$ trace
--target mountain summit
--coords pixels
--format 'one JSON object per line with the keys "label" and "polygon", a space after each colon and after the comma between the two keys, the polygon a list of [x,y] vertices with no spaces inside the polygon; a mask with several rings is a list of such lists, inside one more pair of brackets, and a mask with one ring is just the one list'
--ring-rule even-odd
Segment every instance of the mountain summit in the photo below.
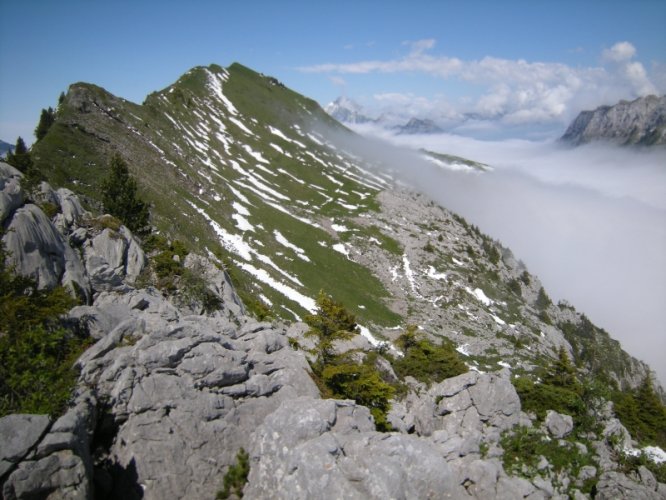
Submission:
{"label": "mountain summit", "polygon": [[334,101],[328,104],[324,109],[327,113],[337,120],[343,123],[358,124],[368,123],[374,121],[363,113],[362,107],[357,103],[351,99],[343,96],[340,96]]}
{"label": "mountain summit", "polygon": [[666,144],[666,96],[659,97],[652,95],[629,101],[621,101],[613,106],[601,106],[594,110],[581,112],[568,128],[561,138],[563,142],[578,145],[594,141],[605,140],[624,145],[642,145],[646,146]]}

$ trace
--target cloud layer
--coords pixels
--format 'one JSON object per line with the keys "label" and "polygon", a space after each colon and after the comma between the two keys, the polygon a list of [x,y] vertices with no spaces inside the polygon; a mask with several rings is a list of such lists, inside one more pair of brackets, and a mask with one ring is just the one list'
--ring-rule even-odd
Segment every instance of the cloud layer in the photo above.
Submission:
{"label": "cloud layer", "polygon": [[[666,340],[663,312],[666,299],[666,151],[638,151],[609,146],[589,146],[571,149],[552,144],[521,141],[484,142],[452,135],[404,136],[388,137],[386,131],[357,125],[357,131],[373,132],[405,148],[391,148],[386,145],[368,146],[364,152],[393,170],[403,179],[444,206],[456,211],[513,250],[542,281],[554,300],[565,299],[620,341],[628,352],[649,363],[666,386],[666,366],[663,362]],[[469,174],[437,168],[426,162],[420,162],[410,150],[419,147],[466,157],[494,166],[493,172],[486,174]]]}
{"label": "cloud layer", "polygon": [[488,56],[478,60],[465,61],[455,57],[432,54],[436,44],[434,38],[403,43],[410,48],[405,56],[387,60],[371,60],[340,64],[322,64],[299,68],[302,72],[338,75],[419,73],[442,79],[442,91],[446,80],[473,84],[483,89],[481,95],[464,97],[453,102],[438,97],[391,93],[375,95],[376,106],[383,112],[406,110],[414,114],[428,112],[430,117],[460,122],[474,115],[476,119],[494,121],[507,125],[553,122],[566,125],[580,110],[593,108],[599,105],[666,91],[653,83],[642,63],[636,60],[637,49],[628,41],[618,42],[600,55],[601,65],[594,67],[574,67],[560,63],[504,59]]}

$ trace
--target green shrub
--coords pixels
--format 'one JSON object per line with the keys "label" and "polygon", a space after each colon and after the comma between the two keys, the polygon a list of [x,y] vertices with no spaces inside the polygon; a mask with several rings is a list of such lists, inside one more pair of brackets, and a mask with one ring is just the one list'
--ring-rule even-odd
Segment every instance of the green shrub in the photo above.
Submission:
{"label": "green shrub", "polygon": [[404,356],[392,360],[392,364],[396,374],[403,378],[407,376],[411,376],[424,383],[429,384],[464,373],[468,371],[467,365],[461,359],[450,341],[443,339],[439,346],[415,333],[415,327],[408,327],[406,332],[398,338],[396,343],[404,352]]}
{"label": "green shrub", "polygon": [[355,316],[346,310],[343,305],[335,301],[322,290],[320,292],[316,301],[317,307],[315,314],[309,315],[304,318],[305,323],[311,328],[305,333],[305,337],[315,337],[317,343],[316,347],[317,363],[323,366],[331,361],[333,357],[333,346],[336,341],[341,340],[350,340],[358,331]]}
{"label": "green shrub", "polygon": [[557,440],[551,439],[541,431],[533,428],[519,426],[503,434],[500,443],[504,451],[502,459],[505,471],[510,474],[533,478],[539,475],[544,475],[547,471],[538,471],[537,466],[542,456],[547,459],[554,473],[565,471],[569,475],[576,477],[583,466],[590,465],[596,465],[591,455],[583,453],[574,443],[566,441],[564,446]]}
{"label": "green shrub", "polygon": [[557,358],[554,359],[542,377],[542,382],[536,383],[526,377],[518,377],[513,383],[520,398],[523,410],[534,412],[540,420],[544,419],[548,409],[572,416],[576,424],[587,423],[587,407],[583,399],[584,388],[576,376],[575,368],[569,359],[564,347],[560,347]]}
{"label": "green shrub", "polygon": [[112,215],[120,219],[133,232],[140,234],[146,231],[149,221],[149,212],[148,205],[137,196],[137,182],[130,174],[126,163],[118,154],[111,159],[109,176],[103,180],[101,185],[102,199],[105,209]]}
{"label": "green shrub", "polygon": [[395,393],[395,389],[390,385],[382,380],[376,368],[368,364],[358,364],[340,357],[335,363],[325,365],[321,374],[323,382],[331,391],[334,397],[344,399],[352,399],[361,405],[368,407],[374,418],[377,430],[384,431],[392,430],[386,419],[386,415],[390,408],[389,401]]}
{"label": "green shrub", "polygon": [[77,303],[62,286],[51,290],[39,290],[34,280],[14,274],[14,270],[6,265],[6,251],[0,239],[0,329],[0,416],[12,413],[47,413],[57,417],[64,409],[78,376],[71,366],[87,345],[86,339],[64,328],[58,318]]}
{"label": "green shrub", "polygon": [[521,296],[522,291],[520,283],[517,279],[511,279],[507,284],[508,287],[511,292],[518,296]]}
{"label": "green shrub", "polygon": [[520,398],[523,411],[534,412],[539,420],[544,420],[548,410],[552,410],[569,415],[575,418],[582,416],[585,411],[585,407],[582,400],[579,395],[568,389],[544,383],[535,383],[531,380],[525,377],[518,377],[513,383]]}
{"label": "green shrub", "polygon": [[250,469],[249,456],[247,452],[241,447],[236,456],[236,463],[231,465],[224,476],[223,483],[223,489],[217,492],[216,499],[221,500],[227,499],[234,495],[238,498],[243,498],[243,489],[246,484]]}
{"label": "green shrub", "polygon": [[646,376],[639,387],[634,391],[616,392],[613,396],[615,413],[634,439],[644,444],[654,444],[666,450],[666,408],[654,390],[653,382],[650,376]]}
{"label": "green shrub", "polygon": [[535,304],[538,310],[542,311],[548,308],[552,303],[550,298],[545,291],[542,286],[539,290],[537,298]]}

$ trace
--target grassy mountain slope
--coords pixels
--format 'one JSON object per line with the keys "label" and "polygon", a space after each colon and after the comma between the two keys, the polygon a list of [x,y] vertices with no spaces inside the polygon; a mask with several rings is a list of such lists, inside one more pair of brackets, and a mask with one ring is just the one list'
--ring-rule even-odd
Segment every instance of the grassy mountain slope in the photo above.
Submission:
{"label": "grassy mountain slope", "polygon": [[[293,92],[274,79],[235,64],[226,69],[215,66],[193,68],[172,85],[148,96],[142,106],[123,100],[92,84],[72,84],[47,135],[33,147],[34,162],[53,185],[69,187],[86,196],[90,206],[99,208],[99,183],[106,177],[109,160],[115,152],[123,156],[138,181],[142,197],[152,204],[153,226],[170,238],[183,240],[193,249],[217,255],[234,275],[247,303],[259,301],[275,315],[292,321],[313,309],[318,290],[323,289],[344,304],[375,335],[394,339],[407,324],[415,324],[432,337],[446,337],[454,341],[471,366],[483,371],[509,365],[517,372],[530,372],[555,355],[560,345],[573,346],[572,352],[587,368],[609,367],[611,377],[624,385],[637,386],[649,369],[608,341],[609,349],[596,351],[593,364],[585,354],[592,345],[579,327],[584,318],[567,306],[556,306],[543,299],[540,283],[507,250],[456,215],[409,191],[397,189],[389,177],[377,173],[333,139],[352,133],[329,117],[315,102]],[[465,164],[467,168],[484,169],[485,165],[441,154],[427,153],[436,160]]]}

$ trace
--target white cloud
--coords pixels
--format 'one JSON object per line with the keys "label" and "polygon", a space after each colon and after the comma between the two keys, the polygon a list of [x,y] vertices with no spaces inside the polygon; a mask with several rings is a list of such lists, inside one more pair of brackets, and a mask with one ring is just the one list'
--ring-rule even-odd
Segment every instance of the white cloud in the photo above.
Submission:
{"label": "white cloud", "polygon": [[[447,81],[453,80],[473,84],[482,90],[480,95],[471,99],[462,97],[457,103],[435,98],[410,94],[400,94],[410,100],[398,103],[404,108],[412,110],[429,109],[431,114],[451,115],[452,103],[458,115],[473,113],[485,119],[497,120],[508,124],[527,123],[558,123],[562,126],[566,125],[583,109],[592,109],[600,105],[666,91],[666,78],[656,80],[663,88],[657,87],[642,64],[635,60],[636,48],[629,42],[620,42],[602,53],[603,67],[574,67],[559,63],[504,59],[488,56],[481,59],[467,61],[444,55],[431,55],[436,43],[434,38],[404,43],[410,49],[406,55],[394,59],[361,61],[343,64],[324,64],[300,68],[303,72],[340,74],[403,73],[423,73]],[[384,97],[377,102],[385,106],[388,101]],[[379,96],[392,95],[390,92]]]}
{"label": "white cloud", "polygon": [[329,76],[329,79],[333,85],[340,87],[345,87],[346,83],[345,79],[339,76],[331,75],[333,76]]}
{"label": "white cloud", "polygon": [[628,60],[634,57],[636,53],[636,48],[630,43],[625,41],[623,42],[619,42],[614,45],[609,49],[604,50],[603,55],[604,59],[616,62],[620,62]]}

